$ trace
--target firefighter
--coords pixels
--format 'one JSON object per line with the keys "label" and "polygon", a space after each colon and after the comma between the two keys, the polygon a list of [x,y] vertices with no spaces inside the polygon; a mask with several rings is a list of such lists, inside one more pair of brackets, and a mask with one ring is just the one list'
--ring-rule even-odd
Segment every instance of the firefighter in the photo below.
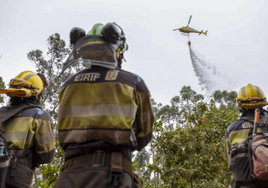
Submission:
{"label": "firefighter", "polygon": [[[262,108],[268,104],[268,103],[262,89],[257,86],[250,84],[248,84],[239,90],[236,100],[237,104],[240,108],[241,113],[240,118],[229,126],[226,132],[225,139],[225,155],[228,161],[229,167],[234,173],[234,188],[248,188],[263,187],[259,185],[255,185],[256,181],[252,177],[252,172],[250,168],[250,160],[251,156],[248,151],[249,151],[249,139],[251,138],[253,125],[254,125],[254,117],[255,109],[260,109],[260,113],[259,124],[263,126],[263,127],[267,127],[267,112]],[[268,187],[265,184],[264,187]]]}
{"label": "firefighter", "polygon": [[58,118],[59,130],[59,139],[60,145],[65,152],[65,162],[62,168],[62,173],[56,183],[54,188],[71,188],[75,187],[80,188],[90,187],[99,188],[108,188],[116,187],[123,188],[142,187],[140,179],[133,173],[132,166],[132,152],[136,150],[140,151],[143,148],[149,143],[152,136],[154,118],[150,102],[150,93],[142,78],[135,74],[126,71],[119,68],[118,64],[122,59],[122,52],[126,45],[124,35],[122,30],[116,23],[109,23],[105,25],[96,24],[90,32],[90,34],[83,37],[78,40],[74,47],[74,52],[79,54],[85,61],[90,58],[91,68],[82,70],[69,78],[64,84],[59,93],[59,114]]}
{"label": "firefighter", "polygon": [[50,115],[39,106],[42,98],[42,92],[47,83],[45,77],[41,74],[37,74],[31,71],[24,71],[10,81],[8,89],[1,89],[0,93],[8,95],[10,98],[10,103],[8,106],[0,108],[0,128],[4,133],[7,142],[8,152],[10,159],[10,161],[6,176],[6,180],[5,184],[7,188],[11,187],[14,188],[30,188],[35,168],[42,164],[48,163],[52,161],[54,156],[54,139],[52,131],[52,121]]}

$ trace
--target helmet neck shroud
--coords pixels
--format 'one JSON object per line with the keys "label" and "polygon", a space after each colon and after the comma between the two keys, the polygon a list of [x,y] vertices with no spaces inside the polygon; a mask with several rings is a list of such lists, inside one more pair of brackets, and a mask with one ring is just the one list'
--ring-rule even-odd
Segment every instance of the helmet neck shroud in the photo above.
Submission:
{"label": "helmet neck shroud", "polygon": [[19,97],[11,97],[9,103],[10,101],[10,105],[12,106],[24,103],[29,103],[37,105],[41,104],[40,103],[41,96],[38,96],[38,98],[34,97],[23,98]]}
{"label": "helmet neck shroud", "polygon": [[83,36],[83,41],[82,39],[78,41],[74,47],[72,52],[64,64],[62,69],[62,73],[69,67],[77,63],[84,63],[92,65],[100,66],[108,68],[113,69],[117,68],[117,65],[116,52],[109,42],[106,38],[102,36],[92,35],[88,35],[84,37]]}
{"label": "helmet neck shroud", "polygon": [[[250,115],[254,115],[255,113],[255,109],[248,109],[241,107],[239,110],[241,114],[241,118],[242,117]],[[258,108],[260,109],[260,115],[265,115],[264,112],[266,111],[262,108]]]}

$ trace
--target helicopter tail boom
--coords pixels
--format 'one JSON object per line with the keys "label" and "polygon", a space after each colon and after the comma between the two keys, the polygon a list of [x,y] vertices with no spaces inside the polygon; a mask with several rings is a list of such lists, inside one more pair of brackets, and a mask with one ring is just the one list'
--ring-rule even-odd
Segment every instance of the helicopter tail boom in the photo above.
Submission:
{"label": "helicopter tail boom", "polygon": [[207,29],[204,33],[202,29],[199,33],[199,35],[203,34],[207,36],[207,34],[208,30]]}

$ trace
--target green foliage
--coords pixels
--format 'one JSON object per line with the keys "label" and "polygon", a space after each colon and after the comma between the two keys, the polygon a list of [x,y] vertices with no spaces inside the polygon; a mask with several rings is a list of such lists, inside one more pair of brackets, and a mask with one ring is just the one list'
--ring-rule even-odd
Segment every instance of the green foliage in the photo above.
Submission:
{"label": "green foliage", "polygon": [[44,188],[52,187],[54,184],[56,180],[56,179],[59,175],[59,170],[58,166],[57,166],[50,164],[46,164],[48,165],[43,165],[39,167],[40,172],[41,170],[42,176],[43,177],[45,177],[45,179],[37,179],[37,184],[40,185],[42,186],[40,187],[46,187]]}
{"label": "green foliage", "polygon": [[197,103],[197,105],[193,107],[189,114],[187,110],[183,110],[184,120],[185,123],[183,127],[179,125],[174,131],[164,132],[158,139],[158,144],[156,145],[158,152],[164,154],[165,161],[159,169],[160,172],[165,185],[169,185],[172,187],[190,187],[199,185],[202,187],[226,187],[226,183],[231,182],[229,173],[226,162],[222,158],[224,152],[223,149],[223,143],[222,138],[228,125],[238,117],[234,111],[218,110],[212,100],[209,104],[201,102]]}
{"label": "green foliage", "polygon": [[[184,86],[181,91],[179,96],[174,97],[171,101],[171,105],[162,106],[156,103],[152,103],[157,119],[154,129],[154,135],[151,144],[150,150],[151,158],[150,163],[146,162],[142,165],[137,165],[148,170],[144,170],[139,172],[144,181],[145,187],[186,187],[212,187],[228,187],[232,181],[232,173],[228,168],[227,162],[223,158],[224,149],[223,142],[223,137],[228,126],[237,119],[238,114],[236,109],[218,107],[221,105],[215,102],[213,98],[209,102],[204,102],[204,96],[198,94],[189,87]],[[226,103],[231,102],[226,99]],[[233,98],[228,99],[233,101]]]}
{"label": "green foliage", "polygon": [[229,92],[225,90],[223,91],[218,90],[214,92],[213,96],[214,100],[220,104],[220,108],[231,109],[237,108],[234,106],[236,106],[236,102],[237,92],[233,91]]}
{"label": "green foliage", "polygon": [[[0,77],[0,89],[4,89],[5,87],[5,83],[3,81],[2,77]],[[3,98],[0,94],[0,104],[4,102]]]}
{"label": "green foliage", "polygon": [[198,94],[193,90],[192,90],[190,86],[183,86],[183,87],[180,92],[181,97],[183,101],[185,101],[188,105],[189,103],[190,102],[196,102],[204,99],[204,96],[200,94]]}

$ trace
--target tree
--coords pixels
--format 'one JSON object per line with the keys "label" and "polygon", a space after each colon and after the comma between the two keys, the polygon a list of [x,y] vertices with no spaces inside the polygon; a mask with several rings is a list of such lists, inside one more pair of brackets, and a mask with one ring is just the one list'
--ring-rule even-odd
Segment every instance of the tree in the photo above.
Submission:
{"label": "tree", "polygon": [[216,90],[212,96],[213,96],[214,100],[220,104],[220,108],[230,109],[234,109],[236,105],[236,100],[237,92],[233,91],[227,92],[229,91],[223,90],[225,91]]}
{"label": "tree", "polygon": [[[236,109],[218,108],[219,104],[217,104],[213,98],[207,102],[204,102],[204,96],[198,94],[189,87],[184,86],[181,91],[179,96],[172,98],[171,105],[161,106],[156,110],[157,120],[154,131],[154,136],[151,145],[151,162],[143,164],[151,174],[144,176],[141,171],[141,176],[148,178],[144,180],[145,187],[226,187],[231,184],[232,172],[227,167],[227,162],[223,158],[224,149],[223,144],[223,137],[228,126],[237,119],[238,114]],[[157,102],[153,105],[157,109]],[[173,121],[173,127],[169,126]]]}
{"label": "tree", "polygon": [[41,50],[36,50],[30,51],[27,55],[28,59],[34,63],[36,67],[36,72],[44,74],[48,81],[49,86],[44,89],[43,94],[43,103],[46,110],[50,113],[55,123],[57,118],[58,96],[57,94],[60,87],[67,78],[71,75],[69,70],[64,74],[60,77],[59,76],[62,66],[64,60],[69,53],[71,48],[66,47],[65,41],[61,39],[59,34],[55,33],[57,34],[51,35],[48,39],[48,51],[45,56]]}
{"label": "tree", "polygon": [[70,52],[71,48],[67,46],[65,42],[57,32],[47,38],[48,46],[48,50],[45,55],[41,50],[36,50],[30,51],[27,55],[28,59],[34,63],[36,67],[36,72],[41,73],[47,78],[49,85],[44,89],[43,94],[43,101],[42,106],[48,111],[51,116],[53,120],[53,124],[56,141],[56,154],[54,159],[51,164],[43,165],[40,166],[35,176],[35,181],[33,187],[39,187],[37,186],[46,187],[52,187],[60,173],[60,168],[64,161],[64,153],[59,145],[58,139],[57,128],[58,101],[58,96],[59,90],[62,85],[67,78],[73,73],[82,69],[86,66],[82,64],[78,64],[68,69],[59,77],[62,69],[63,63],[67,56]]}
{"label": "tree", "polygon": [[[0,89],[5,89],[5,83],[3,81],[2,77],[0,77]],[[0,94],[0,104],[4,102],[4,100],[2,96]]]}

